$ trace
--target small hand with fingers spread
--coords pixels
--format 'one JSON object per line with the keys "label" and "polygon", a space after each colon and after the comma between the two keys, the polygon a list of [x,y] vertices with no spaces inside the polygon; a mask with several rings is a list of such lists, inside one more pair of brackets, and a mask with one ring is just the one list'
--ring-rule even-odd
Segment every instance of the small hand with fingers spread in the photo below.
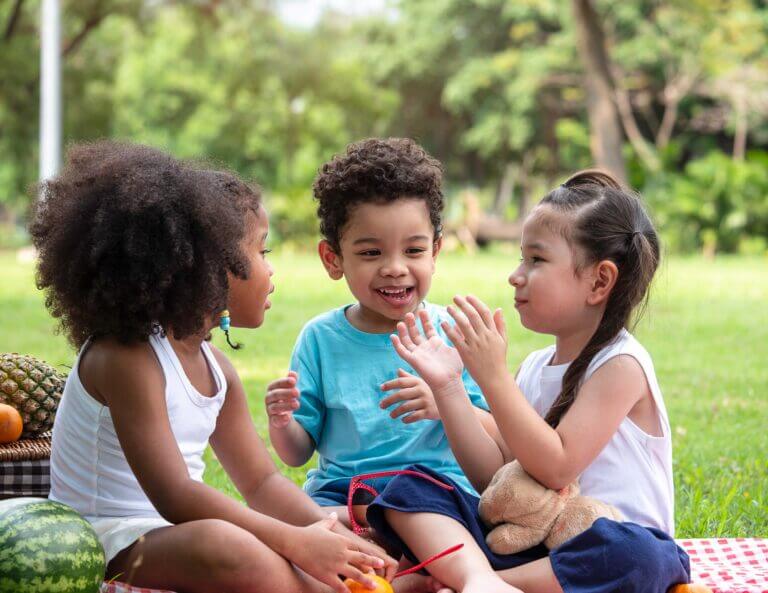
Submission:
{"label": "small hand with fingers spread", "polygon": [[398,369],[398,378],[388,381],[381,386],[382,391],[398,390],[380,401],[380,408],[385,409],[400,401],[400,404],[390,412],[390,416],[395,419],[406,414],[402,419],[403,424],[408,424],[426,419],[437,420],[440,416],[431,390],[427,384],[421,377],[409,373],[402,369]]}
{"label": "small hand with fingers spread", "polygon": [[461,381],[463,366],[461,359],[456,349],[448,345],[437,333],[426,311],[420,310],[419,315],[424,333],[419,332],[414,315],[408,312],[404,322],[397,323],[397,335],[392,335],[391,338],[398,355],[411,365],[426,382],[434,393],[438,390],[456,381]]}
{"label": "small hand with fingers spread", "polygon": [[493,313],[484,303],[474,296],[454,297],[455,307],[448,306],[448,313],[454,318],[456,325],[452,326],[444,322],[442,328],[453,343],[469,373],[481,388],[495,377],[507,372],[506,354],[507,350],[507,335],[502,310],[497,308]]}
{"label": "small hand with fingers spread", "polygon": [[265,405],[269,420],[270,425],[279,428],[283,428],[289,424],[293,416],[293,412],[300,407],[299,396],[299,391],[296,386],[298,375],[295,371],[290,371],[287,375],[270,383],[267,389],[267,394],[265,398]]}

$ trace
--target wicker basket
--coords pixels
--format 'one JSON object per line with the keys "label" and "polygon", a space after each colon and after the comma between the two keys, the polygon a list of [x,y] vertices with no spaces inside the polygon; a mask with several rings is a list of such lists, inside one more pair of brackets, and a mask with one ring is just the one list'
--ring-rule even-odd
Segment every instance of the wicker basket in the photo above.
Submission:
{"label": "wicker basket", "polygon": [[0,462],[7,461],[32,461],[44,459],[49,459],[51,452],[51,433],[47,432],[36,438],[28,438],[5,444],[0,444]]}

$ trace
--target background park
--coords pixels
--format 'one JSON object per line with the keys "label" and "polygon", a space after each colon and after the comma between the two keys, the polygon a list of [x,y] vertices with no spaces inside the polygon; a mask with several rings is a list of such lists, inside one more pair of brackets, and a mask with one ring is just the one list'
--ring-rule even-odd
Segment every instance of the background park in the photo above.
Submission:
{"label": "background park", "polygon": [[[264,386],[285,371],[296,333],[313,315],[348,301],[346,286],[327,279],[313,250],[318,236],[310,185],[318,166],[350,142],[368,136],[411,136],[445,164],[448,248],[440,257],[430,300],[446,304],[454,294],[472,292],[505,312],[510,326],[509,367],[516,367],[527,353],[551,341],[520,328],[506,277],[518,262],[517,221],[552,186],[577,169],[595,164],[608,168],[643,193],[664,241],[665,259],[637,334],[654,358],[674,429],[677,536],[768,536],[768,154],[768,8],[759,0],[408,0],[398,1],[138,0],[64,0],[61,39],[64,143],[107,137],[147,143],[182,157],[209,159],[261,184],[271,218],[276,292],[263,329],[234,332],[246,349],[228,352],[244,380],[259,433],[267,439]],[[40,1],[0,0],[0,351],[32,354],[66,371],[75,354],[48,314],[34,280],[34,256],[24,230],[39,170]],[[205,481],[234,495],[232,486],[210,453]],[[283,468],[301,484],[307,468]]]}

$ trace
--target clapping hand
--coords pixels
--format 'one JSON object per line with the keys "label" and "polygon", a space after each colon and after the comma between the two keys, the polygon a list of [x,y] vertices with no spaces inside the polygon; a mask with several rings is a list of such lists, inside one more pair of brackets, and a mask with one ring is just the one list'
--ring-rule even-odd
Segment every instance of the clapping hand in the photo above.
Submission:
{"label": "clapping hand", "polygon": [[397,334],[391,337],[395,349],[400,357],[411,365],[426,382],[434,393],[455,381],[461,379],[463,364],[456,349],[448,345],[437,333],[426,311],[420,309],[418,313],[422,322],[423,334],[419,331],[414,315],[410,312],[406,316],[405,321],[397,323]]}
{"label": "clapping hand", "polygon": [[448,311],[457,324],[452,327],[444,322],[442,327],[454,345],[464,365],[469,373],[482,388],[490,382],[507,372],[506,362],[507,342],[506,330],[502,310],[497,308],[493,313],[484,303],[474,296],[462,297],[457,295],[454,299],[455,307],[449,306]]}

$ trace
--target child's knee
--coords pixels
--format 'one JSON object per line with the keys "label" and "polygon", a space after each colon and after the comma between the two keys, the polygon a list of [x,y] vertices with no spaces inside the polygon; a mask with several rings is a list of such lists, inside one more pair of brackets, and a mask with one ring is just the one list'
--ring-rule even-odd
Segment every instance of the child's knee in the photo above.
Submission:
{"label": "child's knee", "polygon": [[631,523],[620,523],[605,519],[599,519],[587,533],[594,537],[592,542],[594,549],[602,547],[601,556],[609,559],[609,566],[605,566],[605,571],[625,572],[629,574],[652,575],[656,578],[674,583],[686,581],[688,574],[687,559],[677,546],[674,540],[658,531],[653,531]]}
{"label": "child's knee", "polygon": [[281,568],[287,571],[291,570],[289,563],[249,532],[231,523],[220,520],[212,519],[200,521],[199,533],[196,534],[193,561],[200,563],[212,580],[222,589],[232,593],[252,593],[269,590],[269,578],[279,573]]}

